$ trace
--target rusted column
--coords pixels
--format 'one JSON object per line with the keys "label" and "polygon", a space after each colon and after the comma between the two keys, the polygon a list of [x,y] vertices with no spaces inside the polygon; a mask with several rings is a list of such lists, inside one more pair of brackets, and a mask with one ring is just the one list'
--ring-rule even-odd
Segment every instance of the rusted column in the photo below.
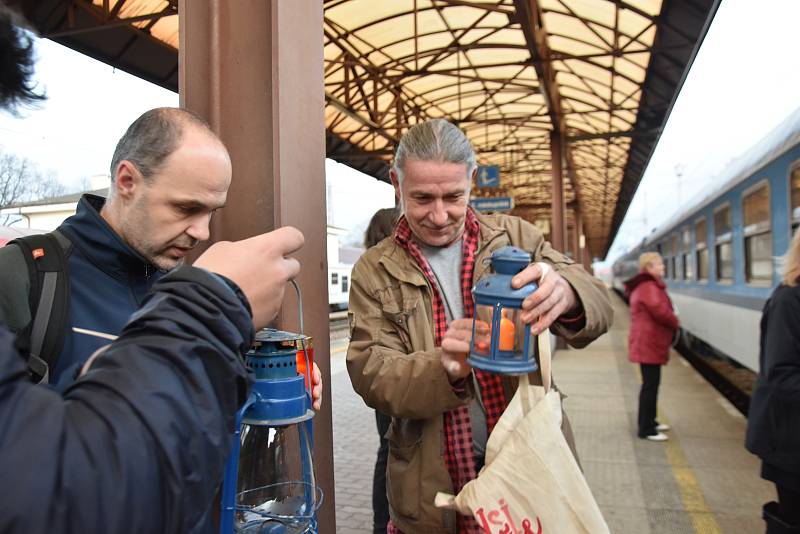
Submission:
{"label": "rusted column", "polygon": [[[313,336],[316,361],[322,371],[325,384],[323,408],[314,419],[316,477],[326,496],[319,517],[320,533],[335,533],[329,330],[327,287],[324,111],[322,3],[309,0],[286,2],[275,0],[180,0],[180,104],[204,116],[228,147],[233,163],[233,179],[226,206],[213,217],[211,240],[236,240],[290,224],[302,230],[307,242],[298,257],[303,267],[298,281],[304,295],[303,306],[306,333]],[[297,301],[289,287],[277,327],[298,332]]]}
{"label": "rusted column", "polygon": [[577,263],[581,263],[582,259],[581,257],[582,251],[580,245],[581,226],[580,221],[579,209],[576,206],[573,210],[573,230],[571,234],[572,240],[571,247],[573,254],[572,258]]}
{"label": "rusted column", "polygon": [[590,272],[590,260],[591,260],[587,244],[583,226],[582,215],[580,209],[576,207],[575,214],[576,225],[578,230],[578,245],[579,253],[575,260],[576,262],[581,263],[588,272]]}
{"label": "rusted column", "polygon": [[563,251],[566,249],[565,230],[565,209],[563,189],[563,166],[562,162],[563,156],[563,138],[559,131],[552,131],[550,135],[550,141],[552,164],[552,185],[551,208],[551,243],[556,250]]}

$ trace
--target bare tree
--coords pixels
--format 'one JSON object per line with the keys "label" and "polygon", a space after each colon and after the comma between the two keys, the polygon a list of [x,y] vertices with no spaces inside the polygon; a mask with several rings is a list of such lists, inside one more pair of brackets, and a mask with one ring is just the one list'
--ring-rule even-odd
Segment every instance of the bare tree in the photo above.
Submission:
{"label": "bare tree", "polygon": [[[14,204],[26,201],[44,199],[66,194],[67,188],[52,176],[43,174],[29,159],[9,153],[0,151],[0,210]],[[7,214],[0,214],[0,225],[4,225],[10,222],[15,216]]]}

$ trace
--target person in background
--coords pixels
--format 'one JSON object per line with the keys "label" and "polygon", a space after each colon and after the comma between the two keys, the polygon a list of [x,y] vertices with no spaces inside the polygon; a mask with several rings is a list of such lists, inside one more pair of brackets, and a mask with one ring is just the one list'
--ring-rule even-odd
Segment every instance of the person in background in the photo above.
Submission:
{"label": "person in background", "polygon": [[[373,534],[386,534],[389,516],[386,482],[386,471],[388,451],[388,443],[386,436],[392,418],[375,409],[376,424],[379,436],[379,445],[374,472],[372,500],[373,512]],[[371,248],[387,237],[392,235],[400,213],[397,207],[380,209],[373,215],[365,232],[364,243],[365,249]]]}
{"label": "person in background", "polygon": [[774,483],[777,491],[777,501],[766,503],[763,508],[763,517],[767,524],[766,534],[800,534],[800,229],[795,234],[785,259],[782,283],[775,290],[765,305],[761,321],[759,372],[749,408],[746,441],[747,449],[762,459],[761,477]]}
{"label": "person in background", "polygon": [[654,441],[667,441],[668,437],[664,432],[670,429],[668,425],[659,423],[656,419],[657,411],[657,400],[662,366],[668,362],[669,353],[673,337],[679,326],[679,322],[666,291],[666,285],[662,279],[665,271],[663,260],[659,254],[654,252],[646,252],[639,256],[640,273],[624,283],[630,306],[630,325],[628,345],[628,354],[630,361],[640,364],[642,383],[639,397],[638,418],[638,437]]}

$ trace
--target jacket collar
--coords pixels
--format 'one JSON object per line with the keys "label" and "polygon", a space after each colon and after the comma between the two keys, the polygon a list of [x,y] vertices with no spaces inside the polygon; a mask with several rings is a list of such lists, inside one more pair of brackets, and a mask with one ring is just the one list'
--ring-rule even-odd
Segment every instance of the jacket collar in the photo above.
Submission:
{"label": "jacket collar", "polygon": [[101,215],[100,211],[105,203],[105,198],[89,194],[85,194],[80,198],[75,215],[68,218],[59,228],[92,263],[111,276],[124,280],[139,276],[147,278],[156,272],[157,268],[131,247],[117,234]]}
{"label": "jacket collar", "polygon": [[[428,285],[421,270],[401,243],[406,242],[412,238],[407,222],[403,224],[405,220],[402,215],[396,226],[394,239],[387,239],[384,243],[382,254],[379,261],[395,279],[419,286]],[[478,248],[475,255],[476,261],[473,279],[477,280],[484,276],[490,267],[488,263],[478,261],[486,247],[499,237],[504,236],[508,239],[506,230],[468,206],[468,220],[467,224],[476,225],[479,233]]]}
{"label": "jacket collar", "polygon": [[659,288],[664,289],[667,287],[663,280],[658,279],[649,273],[644,271],[624,282],[626,295],[630,295],[637,286],[645,282],[654,282]]}

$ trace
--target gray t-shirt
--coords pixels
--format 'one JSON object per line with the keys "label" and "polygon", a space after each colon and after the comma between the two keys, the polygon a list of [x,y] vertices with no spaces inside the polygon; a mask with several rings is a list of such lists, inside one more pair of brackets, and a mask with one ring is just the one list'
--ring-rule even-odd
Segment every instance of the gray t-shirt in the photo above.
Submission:
{"label": "gray t-shirt", "polygon": [[461,287],[461,276],[463,243],[460,239],[445,247],[433,247],[421,244],[420,249],[423,255],[427,260],[434,274],[440,295],[443,301],[448,324],[455,319],[464,318],[464,308]]}
{"label": "gray t-shirt", "polygon": [[[461,281],[463,242],[460,238],[452,244],[444,247],[433,247],[421,244],[419,246],[423,255],[427,260],[435,277],[435,281],[444,305],[447,323],[465,317],[463,298],[461,288]],[[470,418],[473,436],[473,447],[478,469],[482,468],[488,434],[486,416],[479,396],[471,401],[469,405]],[[476,391],[481,392],[473,373],[472,377]]]}

